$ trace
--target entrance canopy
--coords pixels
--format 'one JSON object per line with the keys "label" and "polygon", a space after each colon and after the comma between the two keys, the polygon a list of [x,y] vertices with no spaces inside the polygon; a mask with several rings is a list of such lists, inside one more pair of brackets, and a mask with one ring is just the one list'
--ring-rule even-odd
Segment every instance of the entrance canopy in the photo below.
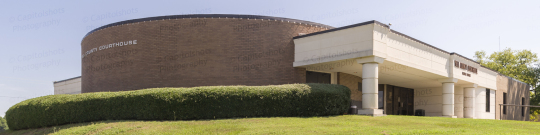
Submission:
{"label": "entrance canopy", "polygon": [[480,66],[478,63],[455,53],[450,53],[400,33],[396,31],[390,30],[388,26],[376,21],[371,21],[319,32],[296,37],[294,38],[295,48],[295,58],[294,67],[304,67],[309,71],[328,72],[326,73],[341,72],[350,74],[362,77],[362,64],[357,60],[368,57],[376,57],[384,60],[379,64],[378,71],[380,84],[390,84],[398,86],[413,88],[438,87],[442,86],[439,80],[450,78],[457,79],[456,85],[476,84],[494,90],[496,89],[496,80],[497,72],[491,70]]}
{"label": "entrance canopy", "polygon": [[[438,79],[445,78],[445,76],[440,75],[424,71],[414,68],[393,62],[389,61],[385,61],[378,65],[379,84],[387,84],[404,87],[411,88],[419,88],[438,87],[442,86]],[[338,72],[345,73],[357,76],[362,78],[362,64],[358,63],[356,59],[347,59],[333,62],[328,62],[304,66],[308,71],[312,71],[330,73]],[[455,84],[466,84],[467,82],[463,81],[459,81]]]}
{"label": "entrance canopy", "polygon": [[[387,86],[401,87],[414,89],[414,96],[401,95],[405,97],[414,97],[414,103],[402,101],[398,96],[392,104],[394,111],[400,112],[408,109],[398,108],[414,104],[414,109],[424,109],[429,116],[460,117],[470,118],[479,117],[484,113],[480,104],[488,102],[480,100],[480,93],[491,93],[488,91],[497,89],[496,82],[498,73],[482,66],[478,63],[455,53],[450,53],[398,32],[390,30],[389,26],[376,21],[366,22],[300,36],[294,38],[295,48],[295,56],[294,67],[302,67],[309,71],[332,73],[332,83],[345,85],[351,89],[351,99],[357,103],[362,103],[358,114],[377,116],[385,115],[384,110],[380,108],[381,101],[378,97],[382,97],[379,91],[388,91]],[[393,93],[406,93],[396,89],[392,89]],[[347,77],[340,77],[341,73],[345,73]],[[357,87],[355,83],[359,83]]]}

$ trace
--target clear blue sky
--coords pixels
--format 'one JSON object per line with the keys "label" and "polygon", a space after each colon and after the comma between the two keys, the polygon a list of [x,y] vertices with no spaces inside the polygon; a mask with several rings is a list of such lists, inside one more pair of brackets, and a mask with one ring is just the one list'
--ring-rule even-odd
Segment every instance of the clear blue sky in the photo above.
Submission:
{"label": "clear blue sky", "polygon": [[99,0],[83,1],[59,1],[55,0],[39,1],[21,0],[15,1],[1,0],[0,5],[0,116],[4,116],[6,110],[14,104],[29,98],[53,94],[53,82],[81,75],[81,52],[80,43],[84,35],[94,28],[111,23],[132,19],[157,16],[185,14],[243,14],[264,15],[297,19],[315,22],[337,27],[373,20],[391,24],[393,29],[450,52],[455,52],[473,59],[474,51],[485,50],[488,54],[499,50],[499,36],[501,48],[528,49],[536,53],[540,53],[540,46],[537,41],[540,30],[540,1],[469,1],[409,1],[369,0],[341,1],[337,0],[327,1],[321,1],[311,0],[307,1],[273,0],[269,1],[257,0],[233,1],[218,0],[178,1],[165,1],[155,0],[146,2],[134,1],[103,1]]}

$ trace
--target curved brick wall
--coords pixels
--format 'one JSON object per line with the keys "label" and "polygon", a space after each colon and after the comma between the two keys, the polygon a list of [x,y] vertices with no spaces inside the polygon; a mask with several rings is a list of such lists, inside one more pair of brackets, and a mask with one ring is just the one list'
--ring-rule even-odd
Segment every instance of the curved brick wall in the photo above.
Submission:
{"label": "curved brick wall", "polygon": [[305,69],[291,67],[294,60],[294,46],[292,38],[300,33],[311,33],[328,29],[332,27],[315,23],[283,18],[259,16],[229,15],[181,15],[138,19],[119,22],[99,28],[89,33],[82,41],[82,92],[116,91],[133,90],[160,87],[186,87],[224,85],[268,85],[294,83],[305,83]]}

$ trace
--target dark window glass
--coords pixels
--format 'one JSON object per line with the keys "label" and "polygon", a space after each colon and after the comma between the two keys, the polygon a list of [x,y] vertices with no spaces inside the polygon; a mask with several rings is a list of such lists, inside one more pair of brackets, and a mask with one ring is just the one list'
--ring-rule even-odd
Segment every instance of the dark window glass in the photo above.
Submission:
{"label": "dark window glass", "polygon": [[384,109],[384,84],[379,84],[378,87],[378,108],[380,109]]}
{"label": "dark window glass", "polygon": [[384,109],[384,91],[378,91],[378,108],[380,109]]}
{"label": "dark window glass", "polygon": [[490,89],[486,89],[486,112],[490,112]]}
{"label": "dark window glass", "polygon": [[318,72],[306,71],[306,83],[323,83],[330,84],[331,79],[331,75],[328,73],[322,73]]}
{"label": "dark window glass", "polygon": [[[507,104],[507,93],[503,93],[503,104]],[[505,106],[503,106],[503,114],[506,114],[507,113],[506,109],[507,111],[507,107]]]}
{"label": "dark window glass", "polygon": [[389,85],[388,84],[386,88],[387,90],[387,94],[386,99],[387,105],[386,110],[383,111],[387,113],[385,114],[394,114],[394,110],[393,107],[394,109],[393,96],[394,98],[393,93],[394,89],[393,86]]}
{"label": "dark window glass", "polygon": [[[522,117],[524,117],[525,113],[525,107],[521,107]],[[526,105],[524,103],[525,99],[526,98],[522,97],[522,105]]]}

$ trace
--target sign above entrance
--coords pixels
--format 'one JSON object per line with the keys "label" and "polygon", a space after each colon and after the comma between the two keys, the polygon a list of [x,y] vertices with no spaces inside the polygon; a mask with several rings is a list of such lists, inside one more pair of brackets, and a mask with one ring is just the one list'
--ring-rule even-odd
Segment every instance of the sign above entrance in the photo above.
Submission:
{"label": "sign above entrance", "polygon": [[477,68],[467,65],[463,63],[461,63],[458,61],[454,61],[454,63],[455,67],[462,68],[460,69],[465,69],[470,72],[477,74]]}

